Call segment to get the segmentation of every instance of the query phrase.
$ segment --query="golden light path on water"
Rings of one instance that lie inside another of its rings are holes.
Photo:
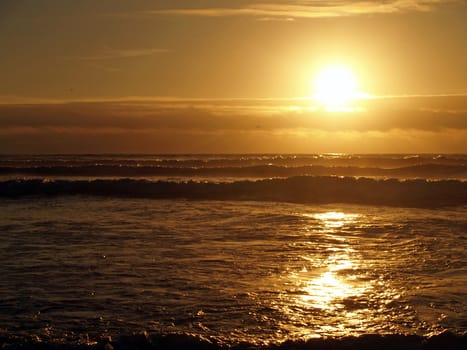
[[[321,236],[325,243],[317,243],[312,239],[309,243],[310,254],[305,254],[301,256],[303,267],[297,271],[292,271],[284,277],[285,291],[281,294],[282,302],[278,306],[291,322],[283,325],[288,337],[307,338],[330,336],[343,336],[371,332],[371,327],[380,323],[384,317],[382,314],[384,307],[374,309],[379,303],[386,304],[399,297],[395,291],[388,288],[385,292],[383,287],[386,281],[379,280],[362,275],[362,270],[366,269],[365,264],[359,256],[353,235],[346,237],[345,228],[349,225],[358,225],[358,221],[361,215],[341,212],[330,211],[325,213],[303,214],[303,218],[309,218],[313,223],[309,228],[305,227],[304,231],[310,231]]]
[[[351,269],[355,264],[351,259],[352,249],[335,248],[331,247],[327,249],[333,252],[327,262],[327,269],[317,277],[306,281],[304,290],[305,294],[300,297],[304,303],[315,308],[333,310],[339,306],[334,303],[337,299],[356,295],[362,293],[362,287],[357,288],[350,283],[337,276],[338,272],[345,269]],[[321,214],[314,214],[313,218],[320,220],[328,231],[327,236],[340,242],[345,242],[345,238],[333,236],[333,230],[344,226],[345,222],[359,216],[347,214],[339,212],[328,212]],[[307,273],[306,268],[302,272]]]

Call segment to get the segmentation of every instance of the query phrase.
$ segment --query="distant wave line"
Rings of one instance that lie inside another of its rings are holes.
[[[304,175],[324,176],[328,175],[343,176],[362,176],[407,178],[452,179],[467,179],[467,165],[456,165],[424,164],[393,168],[349,166],[330,166],[318,165],[296,166],[268,165],[233,166],[222,166],[206,167],[199,163],[193,163],[191,166],[115,165],[116,164],[57,166],[9,167],[0,167],[0,175],[14,175],[61,176],[105,176],[128,177],[161,176],[179,176],[184,177],[207,176],[214,176],[257,177],[261,178],[270,177],[286,177]]]

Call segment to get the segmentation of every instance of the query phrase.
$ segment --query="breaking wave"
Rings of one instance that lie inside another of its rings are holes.
[[[244,177],[253,178],[298,176],[303,175],[326,176],[356,176],[398,178],[467,179],[467,155],[461,155],[357,155],[335,154],[309,155],[265,155],[239,154],[237,155],[40,155],[16,156],[0,155],[0,176],[11,177],[15,175],[53,177],[87,176],[96,177],[170,177],[174,176],[185,177]]]
[[[445,165],[428,163],[394,168],[347,166],[331,166],[315,165],[293,166],[275,165],[271,164],[240,166],[221,166],[217,167],[195,166],[156,166],[112,165],[101,164],[97,165],[45,166],[0,167],[0,175],[6,175],[17,174],[43,176],[88,176],[139,177],[162,176],[180,176],[185,177],[206,176],[265,177],[286,177],[304,175],[310,175],[321,176],[325,175],[348,176],[361,176],[409,178],[453,178],[462,179],[467,178],[467,165]]]
[[[349,203],[378,205],[428,207],[463,205],[467,204],[467,181],[443,180],[431,181],[424,179],[401,180],[395,179],[379,179],[327,176],[294,176],[286,178],[263,179],[255,181],[215,182],[188,181],[184,182],[160,181],[152,181],[144,179],[106,179],[84,180],[18,179],[0,182],[0,197],[79,195],[165,199],[178,198],[193,200],[235,200],[278,201],[304,203]]]

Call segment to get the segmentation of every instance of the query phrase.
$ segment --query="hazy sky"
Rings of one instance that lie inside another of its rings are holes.
[[[201,152],[205,153],[272,152],[291,153],[340,152],[467,152],[467,0],[461,0],[187,0],[40,0],[0,0],[0,153],[50,153],[135,152],[156,153]],[[361,91],[373,96],[372,100],[362,101],[354,112],[328,112],[314,108],[311,100],[313,77],[324,67],[333,64],[345,65],[354,72]]]

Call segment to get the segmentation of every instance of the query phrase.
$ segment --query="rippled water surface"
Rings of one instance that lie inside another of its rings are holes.
[[[308,205],[265,202],[202,201],[130,199],[110,199],[90,197],[4,199],[0,204],[0,330],[20,337],[34,335],[41,339],[70,340],[142,331],[187,333],[214,336],[227,341],[276,342],[287,339],[374,333],[401,333],[425,335],[446,330],[461,334],[467,330],[467,259],[466,252],[467,212],[466,207],[434,210],[344,205]]]

